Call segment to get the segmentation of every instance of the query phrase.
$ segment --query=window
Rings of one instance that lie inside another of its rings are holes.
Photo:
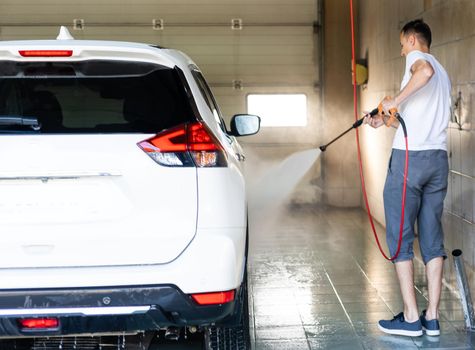
[[[177,70],[151,63],[96,60],[73,62],[22,62],[0,61],[0,117],[7,117],[11,116],[36,118],[42,127],[37,133],[154,133],[193,120],[194,116],[187,100],[185,90],[179,78]],[[20,126],[1,125],[0,133],[22,130]],[[25,126],[26,131],[32,129]]]
[[[222,130],[226,133],[226,129],[219,108],[213,95],[210,88],[201,72],[197,71],[198,70],[192,68],[192,73],[195,80],[205,101],[212,112],[215,119],[218,124]]]
[[[307,126],[307,97],[303,94],[249,94],[247,98],[248,113],[260,116],[261,118],[261,126],[266,127]]]

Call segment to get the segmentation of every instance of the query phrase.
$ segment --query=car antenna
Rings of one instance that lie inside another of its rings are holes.
[[[70,33],[68,29],[64,26],[61,26],[60,29],[59,33],[56,39],[57,40],[74,40],[74,38]]]

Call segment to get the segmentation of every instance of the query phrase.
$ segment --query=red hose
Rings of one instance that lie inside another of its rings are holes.
[[[384,252],[381,246],[375,227],[372,216],[367,197],[364,178],[362,161],[360,148],[359,133],[358,129],[356,127],[356,137],[358,156],[360,176],[363,196],[368,216],[376,242],[380,251],[384,258],[390,261],[394,261],[398,256],[400,251],[402,240],[404,224],[406,193],[408,169],[408,141],[406,133],[405,135],[406,155],[405,160],[404,181],[403,186],[402,203],[401,214],[400,229],[397,249],[395,255],[389,258]],[[356,67],[355,60],[355,44],[354,23],[353,0],[350,0],[351,33],[352,59],[352,76],[353,90],[354,112],[355,120],[358,120],[357,103]]]

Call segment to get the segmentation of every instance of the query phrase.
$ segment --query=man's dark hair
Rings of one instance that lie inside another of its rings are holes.
[[[406,23],[400,32],[404,35],[413,34],[417,36],[418,40],[424,43],[430,48],[432,38],[431,33],[430,27],[421,19],[417,19]]]

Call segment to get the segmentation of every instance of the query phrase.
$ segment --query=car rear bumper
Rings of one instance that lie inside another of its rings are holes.
[[[215,323],[223,323],[235,313],[236,300],[225,304],[206,306],[201,306],[194,302],[190,295],[185,294],[174,285],[147,285],[149,286],[87,288],[73,289],[4,290],[0,292],[0,337],[43,336],[82,334],[105,334],[119,332],[134,332],[158,329],[173,326],[204,326]],[[21,329],[18,323],[18,319],[34,317],[57,317],[60,325],[54,329],[29,330]]]
[[[27,268],[0,268],[0,292],[7,290],[19,289],[23,290],[68,288],[114,286],[153,285],[175,285],[186,294],[237,289],[241,284],[244,272],[245,260],[246,230],[245,225],[241,227],[206,229],[198,228],[196,236],[189,245],[178,258],[167,264],[135,265],[124,265],[61,267]]]

